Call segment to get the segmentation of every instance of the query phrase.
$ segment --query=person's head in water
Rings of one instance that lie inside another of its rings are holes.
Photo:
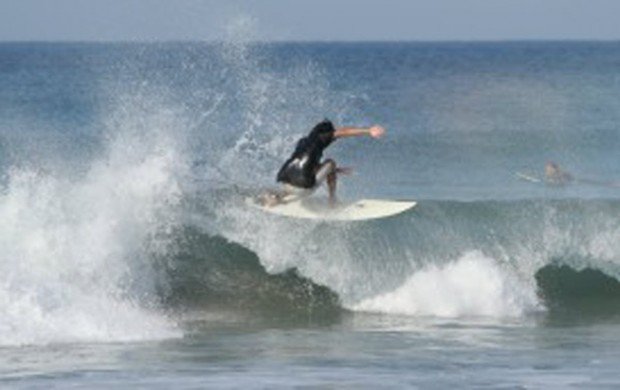
[[[555,162],[551,161],[547,161],[545,165],[545,174],[548,178],[556,176],[559,172],[559,168],[557,164]]]
[[[561,169],[558,164],[552,161],[548,161],[545,165],[545,177],[547,182],[551,184],[560,185],[565,184],[573,180],[573,178],[571,174]]]

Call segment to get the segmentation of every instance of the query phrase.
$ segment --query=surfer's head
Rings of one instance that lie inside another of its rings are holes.
[[[556,176],[559,172],[559,167],[555,162],[551,161],[547,161],[545,165],[545,174],[547,177],[551,177]]]

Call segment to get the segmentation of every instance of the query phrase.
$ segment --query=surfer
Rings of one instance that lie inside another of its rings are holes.
[[[548,161],[545,165],[545,176],[547,183],[555,185],[563,185],[573,181],[574,180],[573,176],[569,173],[563,170],[554,162]]]
[[[299,140],[292,155],[283,165],[277,175],[277,181],[283,184],[282,191],[268,194],[263,200],[264,204],[270,206],[307,196],[314,192],[323,182],[327,182],[330,204],[335,204],[336,194],[337,174],[344,174],[349,173],[351,169],[338,167],[333,159],[326,159],[322,161],[323,152],[335,139],[367,135],[378,139],[386,132],[383,127],[376,125],[367,128],[351,127],[335,127],[330,120],[324,120],[316,125],[307,136]]]

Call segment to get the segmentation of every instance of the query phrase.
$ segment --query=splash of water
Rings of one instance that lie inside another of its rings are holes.
[[[83,176],[77,178],[49,172],[15,168],[9,174],[7,187],[0,196],[0,217],[3,221],[0,231],[0,345],[40,344],[53,342],[138,340],[178,336],[179,331],[174,323],[158,310],[155,292],[156,272],[149,260],[153,253],[161,253],[167,250],[166,232],[177,223],[174,209],[180,198],[180,189],[176,178],[183,165],[179,152],[179,138],[172,137],[173,126],[178,124],[176,116],[164,108],[143,106],[139,97],[124,101],[119,110],[109,116],[106,151],[94,160]]]

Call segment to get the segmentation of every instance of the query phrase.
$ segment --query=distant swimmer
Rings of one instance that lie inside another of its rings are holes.
[[[574,178],[569,172],[562,170],[555,162],[549,161],[545,164],[545,180],[548,184],[557,185],[564,185],[574,181]]]
[[[277,181],[283,184],[283,191],[267,193],[263,197],[263,204],[268,205],[275,205],[279,203],[286,202],[290,199],[298,199],[312,194],[324,181],[328,187],[330,204],[335,204],[336,194],[337,174],[347,174],[351,169],[338,167],[333,159],[322,160],[324,150],[335,140],[341,138],[361,136],[367,135],[376,139],[382,137],[385,132],[383,127],[376,125],[368,128],[350,127],[336,127],[328,120],[324,120],[316,125],[307,136],[299,140],[292,155],[283,165],[277,175]]]

